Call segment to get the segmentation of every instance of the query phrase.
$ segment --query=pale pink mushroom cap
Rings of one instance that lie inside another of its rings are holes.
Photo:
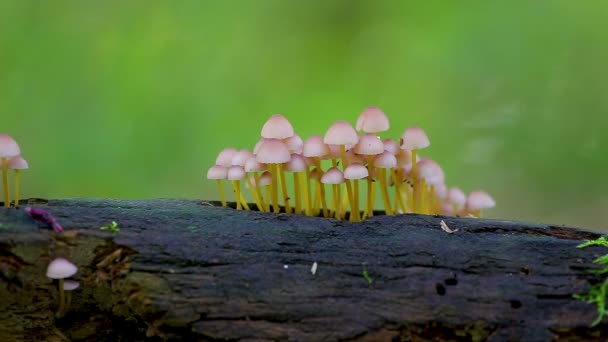
[[[207,174],[207,179],[214,180],[219,180],[226,179],[228,173],[228,169],[224,167],[219,165],[216,165],[209,168]]]
[[[348,145],[353,146],[357,144],[359,138],[354,128],[346,121],[341,120],[337,121],[329,128],[324,137],[324,143],[331,145]]]
[[[270,172],[266,171],[259,177],[260,186],[269,186],[272,182],[272,175]]]
[[[266,165],[264,164],[258,163],[255,156],[251,156],[245,163],[244,168],[245,172],[256,172],[266,170]]]
[[[495,206],[496,204],[494,200],[490,195],[485,192],[481,191],[474,191],[469,194],[466,202],[466,206],[468,210],[479,210],[491,208]]]
[[[21,154],[19,146],[13,138],[6,134],[0,134],[0,158],[8,158],[18,156]]]
[[[60,257],[55,259],[48,265],[46,274],[48,278],[55,279],[62,279],[70,277],[77,273],[78,269],[75,265],[66,259]]]
[[[452,204],[448,202],[442,202],[441,205],[441,214],[444,215],[450,215],[450,216],[454,214]]]
[[[306,170],[308,166],[307,165],[305,158],[298,154],[292,154],[291,157],[290,161],[285,165],[285,169],[290,172],[302,172]]]
[[[393,168],[397,165],[397,161],[395,156],[388,152],[383,152],[383,153],[375,157],[374,161],[373,162],[373,166],[377,168],[382,168],[386,169]]]
[[[303,141],[299,135],[293,135],[293,136],[284,140],[290,152],[290,153],[294,153],[301,154],[303,150],[303,145],[304,145]]]
[[[292,137],[294,134],[294,130],[291,124],[283,115],[279,114],[273,114],[264,125],[261,132],[261,137],[268,139],[284,139]]]
[[[258,152],[261,145],[265,139],[264,138],[260,138],[260,139],[255,145],[253,150],[253,154],[256,155],[257,155]]]
[[[375,106],[370,106],[365,109],[360,115],[357,121],[356,126],[356,130],[361,131],[368,133],[375,133],[380,132],[387,131],[390,127],[389,121],[385,113],[379,108]]]
[[[242,166],[233,166],[228,169],[227,178],[228,180],[233,181],[242,180],[246,178],[246,174]]]
[[[435,189],[434,187],[435,194],[439,199],[444,200],[447,198],[448,194],[448,189],[446,185],[444,184],[435,184]]]
[[[430,159],[424,159],[418,163],[418,173],[421,178],[424,178],[427,185],[434,185],[443,184],[445,180],[445,176],[443,171],[439,165],[439,164],[434,161]]]
[[[254,156],[251,152],[245,149],[243,149],[234,154],[234,155],[231,161],[231,166],[244,166],[248,159],[249,159]]]
[[[63,285],[63,289],[66,291],[72,291],[80,287],[80,283],[78,281],[70,280],[65,280]]]
[[[467,198],[466,194],[459,188],[458,187],[454,187],[449,189],[448,194],[448,202],[453,205],[455,205],[458,211],[462,209],[465,206]]]
[[[269,164],[280,164],[288,162],[291,158],[289,151],[285,143],[280,140],[274,139],[267,139],[262,142],[259,148],[258,152],[256,156],[256,160],[260,163]]]
[[[400,150],[399,145],[397,142],[392,139],[388,138],[390,139],[385,139],[383,142],[384,147],[384,151],[386,151],[392,153],[393,155],[397,155]]]
[[[348,166],[344,171],[344,178],[346,179],[353,180],[367,178],[368,176],[368,171],[366,167],[361,164],[355,163],[353,163]]]
[[[321,183],[326,184],[340,184],[344,183],[344,178],[345,180],[343,173],[338,169],[334,167],[333,167],[329,169],[322,175],[321,179]]]
[[[418,150],[423,149],[430,146],[430,142],[426,134],[422,128],[413,126],[406,129],[406,130],[401,137],[400,145],[401,149],[412,150]]]
[[[384,152],[384,144],[375,134],[367,133],[359,139],[358,144],[354,147],[354,152],[361,155],[376,155],[380,154]]]
[[[19,170],[28,169],[29,167],[27,161],[20,156],[16,156],[9,159],[8,158],[7,164],[9,169],[15,170]]]
[[[234,148],[225,148],[225,149],[221,151],[216,159],[215,165],[220,165],[225,167],[229,167],[232,166],[232,159],[234,156],[238,151]]]
[[[316,157],[323,158],[330,153],[328,145],[323,142],[323,138],[318,135],[313,135],[304,142],[302,155],[306,157]]]

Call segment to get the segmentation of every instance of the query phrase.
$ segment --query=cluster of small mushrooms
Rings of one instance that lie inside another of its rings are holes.
[[[78,281],[67,279],[75,275],[78,270],[77,266],[64,258],[58,257],[51,261],[47,268],[46,274],[48,278],[55,279],[59,281],[58,289],[59,293],[59,305],[57,313],[58,318],[62,317],[70,306],[71,298],[71,291],[76,289],[81,285]],[[67,291],[67,295],[63,294]]]
[[[251,210],[241,188],[241,181],[245,182],[259,211],[279,213],[282,209],[279,200],[279,191],[285,212],[290,213],[346,219],[356,222],[374,215],[375,191],[379,188],[385,214],[411,213],[474,216],[479,217],[482,210],[495,206],[494,200],[484,191],[474,191],[467,195],[457,187],[448,188],[445,184],[444,172],[437,162],[431,159],[419,156],[419,151],[431,145],[425,131],[418,127],[408,127],[398,141],[389,138],[382,140],[378,135],[389,129],[389,121],[384,112],[377,107],[371,105],[361,113],[354,127],[346,121],[337,121],[327,131],[324,136],[314,135],[304,141],[295,133],[291,124],[283,115],[277,114],[271,116],[262,128],[261,138],[252,151],[227,148],[220,152],[214,165],[207,171],[207,179],[216,180],[223,207],[227,205],[222,180],[232,181],[237,210]],[[364,198],[360,193],[360,182],[365,182],[366,191]],[[293,183],[293,194],[288,192],[288,182]],[[286,177],[286,173],[291,174],[293,181]]]
[[[8,170],[14,170],[14,206],[16,209],[19,205],[20,175],[20,170],[27,169],[29,168],[27,161],[21,156],[20,148],[16,141],[13,138],[6,134],[0,134],[0,158],[2,178],[3,198],[4,208],[10,208],[11,202],[9,191],[9,187]]]

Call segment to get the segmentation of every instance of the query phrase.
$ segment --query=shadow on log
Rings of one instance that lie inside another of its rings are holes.
[[[572,295],[586,290],[597,279],[591,272],[600,249],[575,249],[583,240],[598,238],[598,233],[562,227],[496,220],[415,215],[377,216],[360,223],[294,215],[239,211],[186,200],[142,200],[69,199],[65,200],[30,200],[30,205],[50,211],[67,230],[60,234],[34,222],[22,209],[0,209],[0,341],[142,341],[146,340],[233,341],[501,341],[600,340],[608,327],[605,322],[592,329],[587,327],[596,317],[596,307],[572,299]],[[58,300],[57,284],[45,277],[46,268],[52,258],[64,256],[80,267],[76,277],[83,286],[73,293],[72,303],[63,319],[55,318]],[[116,220],[120,231],[116,234],[98,229]],[[457,233],[448,234],[439,227],[442,219]],[[363,276],[363,264],[368,272],[371,283]],[[310,266],[317,262],[317,274],[312,274]]]

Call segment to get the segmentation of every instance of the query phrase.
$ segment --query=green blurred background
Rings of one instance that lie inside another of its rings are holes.
[[[250,0],[199,1],[52,1],[0,0],[0,130],[17,138],[32,168],[24,175],[24,197],[118,197],[129,198],[178,197],[216,199],[215,184],[202,179],[222,146],[254,147],[265,119],[275,112],[286,115],[302,137],[323,132],[337,118],[353,122],[365,106],[379,105],[392,119],[392,130],[382,137],[398,137],[408,125],[424,126],[433,143],[426,153],[444,165],[448,183],[469,191],[480,187],[492,193],[499,204],[490,217],[542,221],[606,229],[608,199],[606,182],[608,110],[608,2],[602,1],[320,1]]]

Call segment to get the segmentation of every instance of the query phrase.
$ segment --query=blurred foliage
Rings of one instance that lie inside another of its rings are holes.
[[[448,182],[469,191],[479,187],[493,193],[499,205],[490,216],[606,228],[608,197],[605,177],[608,118],[608,31],[606,27],[608,4],[604,1],[420,1],[315,0],[303,2],[279,0],[141,1],[66,1],[0,0],[0,130],[16,137],[32,169],[24,174],[24,196],[51,197],[83,196],[143,198],[152,197],[216,198],[215,184],[202,179],[222,146],[252,147],[267,116],[279,112],[288,116],[301,137],[323,132],[335,119],[355,120],[362,108],[375,103],[392,118],[392,129],[384,137],[398,137],[408,124],[424,126],[434,145],[425,153],[443,164]]]

